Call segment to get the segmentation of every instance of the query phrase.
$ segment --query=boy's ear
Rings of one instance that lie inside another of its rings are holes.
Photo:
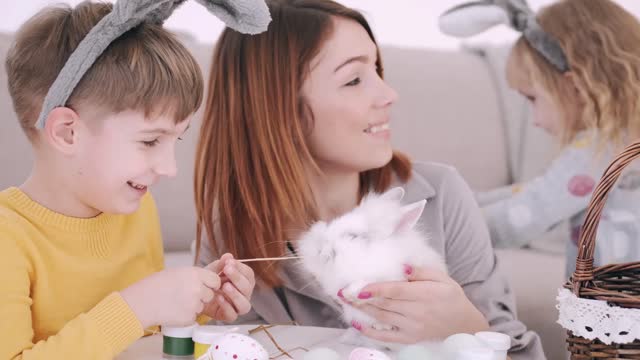
[[[66,155],[70,155],[74,153],[77,144],[78,128],[80,123],[78,114],[73,110],[67,107],[58,107],[50,111],[46,119],[45,126],[43,133],[45,140],[49,145]]]

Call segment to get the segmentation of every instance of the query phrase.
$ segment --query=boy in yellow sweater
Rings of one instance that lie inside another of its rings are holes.
[[[188,326],[203,310],[217,320],[227,320],[246,312],[254,282],[250,269],[226,257],[207,268],[188,267],[163,270],[162,244],[157,209],[147,189],[161,178],[176,175],[175,146],[202,101],[203,83],[198,64],[184,47],[156,21],[142,22],[107,43],[64,101],[48,110],[47,102],[58,80],[66,81],[78,72],[66,70],[73,54],[82,44],[94,46],[86,41],[106,16],[121,16],[110,4],[85,2],[74,8],[59,6],[44,9],[21,27],[6,60],[9,90],[22,128],[33,146],[35,158],[31,174],[23,185],[0,191],[0,359],[111,359],[144,334],[144,330],[159,325]],[[224,268],[230,284],[242,286],[225,285],[222,292],[218,272]],[[84,55],[74,60],[89,61]]]

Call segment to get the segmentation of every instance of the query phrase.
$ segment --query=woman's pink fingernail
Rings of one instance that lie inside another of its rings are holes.
[[[358,296],[359,299],[368,299],[372,297],[372,296],[371,292],[360,292]]]
[[[355,321],[351,321],[353,322],[351,323],[353,327],[359,331],[363,330],[362,329],[362,328],[361,324],[354,320]]]
[[[409,265],[404,265],[404,271],[406,275],[411,275],[413,272],[413,267]]]
[[[344,289],[340,289],[338,293],[337,294],[337,295],[339,298],[344,299],[343,290]]]

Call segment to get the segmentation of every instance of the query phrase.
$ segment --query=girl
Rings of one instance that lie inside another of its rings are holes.
[[[450,275],[425,268],[406,268],[408,282],[370,284],[360,294],[360,298],[386,298],[375,306],[366,304],[362,310],[394,327],[393,331],[383,331],[341,322],[339,308],[311,279],[310,275],[296,262],[257,263],[253,266],[258,284],[251,300],[253,310],[240,320],[244,322],[288,323],[295,320],[300,325],[331,327],[352,326],[372,338],[387,342],[407,343],[444,338],[452,334],[489,329],[505,332],[514,338],[510,355],[515,359],[544,359],[539,338],[515,318],[515,305],[509,286],[497,267],[485,223],[469,189],[456,171],[449,167],[432,163],[414,163],[392,149],[390,142],[390,110],[398,95],[384,81],[381,57],[371,29],[360,13],[329,0],[281,0],[269,2],[272,20],[268,32],[252,37],[226,30],[219,39],[213,58],[206,109],[197,152],[195,181],[199,228],[198,264],[206,265],[226,251],[240,258],[291,256],[296,252],[296,237],[314,221],[332,219],[354,208],[370,189],[380,192],[399,184],[406,189],[406,202],[429,199],[420,221],[430,230],[433,245],[446,259]]]
[[[610,0],[563,0],[543,9],[536,18],[541,29],[557,41],[566,59],[567,69],[559,70],[523,37],[517,41],[508,58],[507,75],[509,85],[531,100],[534,123],[559,140],[564,148],[545,173],[529,182],[485,193],[478,196],[486,216],[494,244],[501,247],[523,246],[568,219],[571,231],[567,234],[567,275],[574,271],[580,231],[591,196],[604,170],[626,143],[638,139],[640,131],[640,24],[635,17]],[[640,258],[640,181],[640,173],[637,167],[627,172],[609,195],[599,228],[595,258],[596,265],[632,261]]]

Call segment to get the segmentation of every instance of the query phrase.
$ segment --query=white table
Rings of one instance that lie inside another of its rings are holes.
[[[279,325],[268,329],[269,332],[283,349],[288,351],[297,347],[303,347],[310,350],[319,347],[327,347],[332,349],[340,354],[345,360],[354,347],[339,343],[340,336],[344,333],[344,329],[336,329],[312,327],[294,326],[283,326]],[[139,340],[115,359],[119,360],[162,360],[162,335],[153,335]],[[270,355],[274,356],[280,353],[272,342],[264,332],[260,332],[250,335],[255,339],[262,344]],[[246,325],[242,326],[237,326],[238,330],[236,332],[247,335],[249,330],[258,327],[255,325]],[[297,360],[303,358],[305,350],[297,350],[289,353]],[[221,331],[233,328],[235,326],[219,326]],[[288,359],[288,356],[280,356],[278,360]]]

